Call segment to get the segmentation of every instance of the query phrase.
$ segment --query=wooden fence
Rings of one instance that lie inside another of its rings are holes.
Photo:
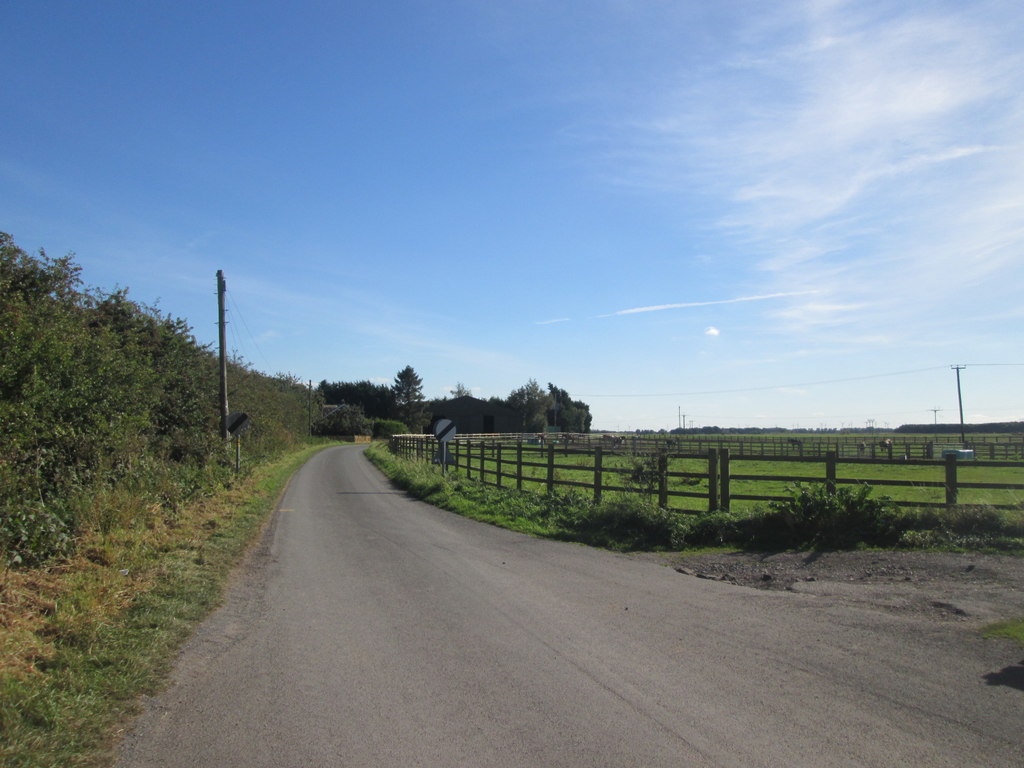
[[[666,450],[677,453],[702,454],[713,448],[727,448],[737,455],[766,457],[815,457],[823,459],[828,452],[835,452],[839,458],[900,459],[939,459],[948,448],[973,450],[978,460],[1024,461],[1024,435],[972,436],[965,442],[961,442],[958,435],[905,435],[897,433],[861,434],[833,434],[790,436],[777,435],[703,434],[661,435],[625,433],[542,433],[532,434],[511,433],[505,434],[460,435],[458,439],[479,440],[509,444],[522,440],[541,445],[553,444],[592,448],[597,446],[635,453],[647,453]]]
[[[827,451],[824,456],[765,456],[740,453],[730,448],[711,447],[700,453],[662,450],[646,453],[632,453],[632,447],[596,445],[518,435],[497,437],[492,435],[461,437],[449,443],[449,467],[483,483],[516,489],[569,487],[588,490],[598,502],[606,492],[641,492],[656,498],[660,506],[687,512],[728,509],[736,502],[765,502],[789,498],[783,494],[785,486],[795,482],[823,483],[832,490],[841,485],[864,485],[891,489],[911,498],[894,499],[897,505],[911,507],[940,507],[966,503],[981,503],[1002,509],[1021,508],[1024,488],[1024,462],[961,460],[953,453],[941,459],[877,459],[841,456],[835,451]],[[439,445],[430,435],[405,435],[391,438],[391,450],[398,455],[425,461],[439,461]],[[964,478],[981,471],[989,475],[979,482]],[[769,467],[770,473],[741,471],[752,466],[759,468]],[[995,504],[985,494],[996,494]]]

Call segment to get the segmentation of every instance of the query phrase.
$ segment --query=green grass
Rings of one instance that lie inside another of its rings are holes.
[[[428,463],[396,458],[384,444],[376,444],[367,450],[367,456],[394,482],[413,496],[439,507],[470,518],[540,537],[574,541],[620,550],[665,549],[671,547],[678,516],[664,510],[634,494],[611,494],[601,503],[595,503],[590,496],[572,489],[557,489],[551,494],[485,485],[452,470],[444,476],[439,468]]]
[[[0,639],[10,662],[0,668],[0,763],[7,768],[42,768],[46,766],[106,766],[113,762],[117,730],[137,709],[138,696],[158,690],[169,671],[178,648],[207,614],[217,605],[229,573],[258,534],[293,472],[323,445],[304,448],[263,467],[168,521],[168,525],[109,533],[81,548],[85,554],[58,568],[4,573],[4,604],[25,609],[6,613]],[[44,618],[31,608],[42,605]]]
[[[982,631],[983,636],[993,638],[998,637],[1007,638],[1015,642],[1022,647],[1024,647],[1024,618],[998,622],[987,626]]]

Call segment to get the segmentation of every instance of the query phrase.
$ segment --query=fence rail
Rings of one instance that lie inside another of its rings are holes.
[[[841,458],[898,459],[940,459],[944,449],[952,448],[973,450],[978,460],[1024,461],[1024,435],[972,436],[965,442],[961,442],[958,435],[908,435],[896,434],[813,435],[805,436],[705,434],[661,435],[622,433],[508,433],[501,434],[461,435],[456,439],[509,444],[520,441],[543,445],[551,444],[593,448],[597,446],[636,453],[647,453],[664,450],[681,453],[703,453],[712,448],[728,448],[736,454],[765,457],[824,457],[830,450]]]
[[[598,502],[606,492],[647,493],[663,507],[688,512],[731,508],[736,502],[753,503],[787,499],[784,488],[796,481],[824,483],[833,491],[840,485],[865,485],[896,489],[894,503],[908,507],[943,507],[964,503],[984,504],[1005,510],[1024,507],[1024,461],[959,460],[954,453],[938,459],[899,457],[894,459],[843,456],[837,451],[827,451],[821,456],[768,455],[741,452],[731,447],[709,447],[701,451],[672,451],[662,442],[658,450],[640,451],[629,445],[598,438],[597,443],[556,436],[505,435],[461,436],[449,443],[448,465],[469,477],[498,487],[544,487],[549,493],[559,486],[589,490]],[[425,461],[439,461],[438,443],[428,435],[402,435],[391,439],[391,450],[398,455]]]

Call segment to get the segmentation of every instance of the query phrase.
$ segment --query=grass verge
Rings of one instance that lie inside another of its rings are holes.
[[[139,516],[147,522],[113,531],[86,533],[73,558],[52,567],[3,571],[0,583],[0,763],[8,768],[42,768],[46,766],[107,766],[113,762],[119,726],[137,711],[139,695],[155,692],[171,669],[176,652],[196,626],[218,603],[229,574],[261,529],[294,471],[325,445],[307,447],[260,467],[230,486],[172,514]]]
[[[536,536],[572,541],[619,550],[658,550],[672,547],[679,516],[661,509],[639,494],[609,494],[605,501],[596,504],[589,495],[575,490],[540,493],[499,488],[469,480],[454,472],[443,475],[434,465],[394,457],[385,443],[377,443],[365,453],[392,481],[416,498],[467,517]]]

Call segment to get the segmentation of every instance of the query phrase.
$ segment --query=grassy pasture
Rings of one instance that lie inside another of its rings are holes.
[[[864,483],[873,487],[876,495],[886,495],[898,503],[913,505],[945,503],[945,466],[943,461],[839,460],[836,473],[837,485]],[[729,489],[732,509],[742,511],[764,503],[766,498],[754,499],[744,497],[787,497],[787,489],[793,482],[818,483],[826,482],[826,467],[824,459],[766,458],[731,458]],[[522,451],[522,487],[542,491],[550,475],[556,486],[576,486],[594,492],[596,452],[564,446],[555,447],[553,466],[549,466],[548,447],[524,444]],[[1024,485],[1024,463],[961,461],[956,464],[960,504],[1014,506],[1024,505],[1024,489],[974,488],[969,485]],[[666,457],[668,508],[701,513],[708,510],[708,458],[671,456]],[[601,485],[604,492],[620,489],[647,493],[657,498],[659,490],[656,459],[605,451],[602,457]],[[482,473],[487,483],[497,484],[499,445],[462,442],[451,447],[459,464],[456,471],[479,479]],[[517,482],[517,445],[500,445],[502,485],[513,488]]]

